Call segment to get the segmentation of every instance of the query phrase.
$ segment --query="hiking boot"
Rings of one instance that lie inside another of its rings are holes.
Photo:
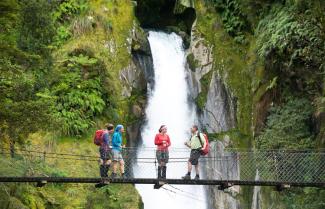
[[[104,165],[100,165],[100,175],[101,177],[105,177],[105,169]]]
[[[107,180],[102,179],[101,182],[100,182],[96,184],[95,185],[96,188],[100,188],[105,186],[109,184],[110,182]]]
[[[112,180],[113,179],[117,177],[117,174],[116,173],[112,173],[111,176]]]
[[[195,180],[199,180],[200,179],[199,175],[196,175],[194,179]]]
[[[121,176],[122,179],[125,179],[126,178],[126,174],[124,173],[122,173]]]
[[[181,178],[184,180],[190,180],[191,178],[192,177],[188,174],[187,174]]]
[[[166,173],[167,167],[166,166],[162,166],[162,176],[161,174],[162,178],[162,179],[166,179]]]
[[[161,179],[162,177],[161,172],[162,174],[162,170],[161,166],[158,166],[158,179]]]
[[[104,176],[102,177],[108,177],[108,173],[110,166],[111,165],[104,165],[104,171],[103,172]]]

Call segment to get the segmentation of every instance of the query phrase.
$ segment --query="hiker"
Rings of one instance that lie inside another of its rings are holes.
[[[191,179],[192,164],[193,165],[195,166],[196,175],[194,179],[197,180],[199,180],[200,179],[199,174],[199,166],[198,161],[201,155],[201,150],[204,150],[206,146],[206,142],[203,134],[198,131],[198,127],[197,125],[193,125],[191,129],[191,136],[190,140],[184,143],[185,145],[191,149],[190,157],[188,161],[188,171],[186,175],[181,178],[187,180]]]
[[[168,148],[171,144],[170,139],[168,134],[167,136],[167,127],[164,125],[163,125],[159,128],[159,132],[155,137],[155,145],[157,145],[156,156],[158,163],[158,178],[161,178],[166,179],[166,171],[167,169],[166,164],[168,163],[169,157],[169,153]]]
[[[117,177],[117,172],[116,174],[117,166],[118,162],[120,166],[121,177],[123,178],[125,177],[124,172],[124,161],[122,155],[122,148],[126,147],[123,145],[122,144],[122,133],[124,132],[124,128],[123,125],[117,125],[115,129],[114,133],[112,137],[112,151],[113,167],[112,178],[113,178]]]
[[[102,136],[99,136],[103,138],[99,144],[100,146],[99,148],[100,158],[99,162],[100,166],[100,176],[103,177],[108,177],[108,171],[110,167],[112,157],[111,152],[110,144],[111,140],[111,135],[114,131],[114,127],[113,124],[105,124],[106,130],[100,130],[98,131],[102,131]]]

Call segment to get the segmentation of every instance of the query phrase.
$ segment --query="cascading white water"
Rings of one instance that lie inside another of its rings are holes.
[[[147,123],[142,131],[142,138],[143,142],[138,151],[138,158],[155,157],[155,152],[147,147],[154,147],[154,138],[158,130],[161,125],[167,125],[169,134],[171,141],[170,158],[179,157],[188,157],[189,153],[184,144],[190,136],[190,127],[195,123],[195,115],[194,111],[187,102],[188,88],[186,81],[185,62],[185,54],[182,45],[182,39],[174,33],[168,34],[161,32],[150,32],[149,34],[149,40],[153,58],[155,77],[155,87],[149,95],[148,107],[146,109]],[[160,209],[158,208],[180,209],[184,208],[189,209],[205,209],[206,205],[205,192],[203,186],[175,186],[165,185],[159,189],[153,189],[153,185],[135,185],[142,197],[145,209]],[[167,164],[167,178],[181,178],[187,171],[187,165],[185,161],[176,163],[171,162]],[[145,164],[145,170],[141,162],[134,166],[134,175],[138,177],[152,178],[156,178],[156,167],[151,164]]]

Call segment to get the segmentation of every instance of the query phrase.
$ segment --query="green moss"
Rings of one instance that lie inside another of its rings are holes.
[[[194,53],[189,53],[191,54],[188,54],[187,58],[187,62],[189,65],[190,70],[194,72],[195,72],[195,71],[198,66],[198,62],[195,58],[193,54]]]
[[[41,198],[30,194],[25,194],[23,201],[28,208],[33,209],[45,209],[45,206]]]
[[[110,122],[114,123],[118,122],[124,124],[128,121],[129,109],[128,100],[121,98],[122,84],[120,78],[120,71],[128,65],[131,61],[131,42],[132,29],[136,23],[133,11],[134,6],[129,0],[113,1],[97,0],[99,1],[92,1],[87,4],[88,9],[81,15],[66,23],[71,30],[72,37],[60,45],[60,48],[53,52],[55,67],[54,77],[62,73],[62,66],[71,55],[82,53],[97,60],[96,66],[101,68],[101,70],[93,68],[86,67],[87,73],[83,76],[85,80],[92,74],[101,73],[101,89],[105,107],[101,113],[94,116],[98,118],[110,118]],[[94,125],[95,118],[89,118],[88,124]],[[85,129],[90,129],[89,125]]]
[[[248,135],[243,134],[240,130],[236,129],[230,129],[230,130],[222,132],[209,134],[209,139],[212,141],[221,141],[229,137],[231,140],[230,148],[243,148],[247,147],[247,143],[250,139],[250,136]]]
[[[201,91],[198,95],[196,99],[195,99],[197,107],[200,109],[198,110],[203,110],[207,101],[207,96],[211,81],[212,77],[213,71],[211,71],[209,72],[203,76],[200,80],[201,87]]]
[[[11,208],[33,208],[37,209],[48,208],[126,208],[138,209],[141,204],[141,198],[133,185],[119,184],[110,185],[101,189],[95,189],[94,185],[90,184],[48,184],[42,188],[37,188],[31,184],[5,184],[0,189],[0,197],[5,203],[9,204],[20,205],[20,207],[8,207]],[[93,177],[99,177],[98,165],[96,161],[71,160],[50,158],[54,155],[48,154],[44,162],[43,158],[27,156],[23,153],[16,154],[22,156],[15,159],[4,157],[0,157],[0,175],[19,176],[27,175],[42,176],[54,176]],[[29,148],[34,150],[38,147],[41,150],[45,149],[47,153],[54,152],[96,156],[99,148],[92,143],[91,137],[87,136],[81,139],[65,138],[56,139],[49,136],[45,137],[39,134],[32,134],[28,144]]]
[[[199,31],[205,38],[209,45],[213,45],[214,65],[214,69],[223,79],[226,84],[230,89],[236,99],[237,97],[237,112],[238,130],[244,135],[251,136],[251,126],[252,104],[251,98],[252,98],[252,76],[255,66],[251,64],[256,56],[253,52],[253,49],[248,46],[244,46],[236,43],[233,38],[229,36],[227,32],[223,29],[221,17],[213,11],[209,11],[209,6],[206,6],[204,2],[200,1],[196,6],[197,12],[198,12],[197,27]],[[256,41],[248,35],[247,36],[250,43]],[[247,146],[251,143],[248,141]]]

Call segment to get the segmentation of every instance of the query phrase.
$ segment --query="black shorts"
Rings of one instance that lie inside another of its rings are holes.
[[[169,157],[169,152],[168,150],[162,151],[164,150],[156,150],[156,156],[158,163],[165,162],[163,163],[168,163]]]
[[[107,147],[100,147],[99,150],[100,155],[100,159],[105,160],[103,161],[110,160],[112,159],[112,156],[111,149]]]
[[[192,165],[197,165],[198,163],[198,159],[200,158],[201,154],[201,150],[199,149],[193,149],[195,150],[191,150],[189,161]]]

